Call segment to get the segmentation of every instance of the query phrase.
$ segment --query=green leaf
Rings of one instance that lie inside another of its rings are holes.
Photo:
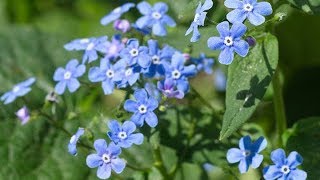
[[[290,3],[296,7],[307,13],[312,14],[320,14],[320,0],[288,0],[289,4]]]
[[[320,128],[320,117],[313,117],[309,118],[300,120],[294,125],[293,130],[293,135],[289,138],[286,146],[288,153],[292,151],[296,151],[303,157],[304,161],[302,165],[304,169],[308,175],[308,179],[318,179],[320,176],[320,172],[318,167],[320,166],[320,154],[318,153],[320,150],[320,140],[319,142],[320,134],[319,130]]]
[[[278,62],[278,42],[275,36],[267,34],[262,42],[258,42],[256,46],[252,49],[247,57],[243,58],[237,56],[229,68],[226,96],[226,111],[224,115],[222,129],[220,133],[220,140],[228,137],[240,127],[244,122],[248,120],[255,110],[257,106],[263,97],[270,83]]]

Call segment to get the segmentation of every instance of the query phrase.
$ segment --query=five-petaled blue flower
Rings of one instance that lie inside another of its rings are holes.
[[[198,26],[204,26],[204,22],[206,17],[207,12],[205,12],[205,11],[210,9],[213,5],[213,1],[211,0],[206,0],[204,4],[202,6],[200,1],[199,4],[196,10],[194,20],[191,24],[188,30],[186,31],[185,36],[186,36],[192,32],[193,30],[193,34],[190,40],[190,42],[195,42],[199,40],[201,35],[200,34],[198,28]]]
[[[162,2],[155,3],[153,7],[151,7],[151,5],[145,1],[143,1],[137,5],[137,7],[140,12],[140,13],[144,15],[137,20],[136,24],[140,29],[144,29],[146,27],[152,27],[152,31],[154,35],[161,36],[165,36],[167,33],[167,29],[166,31],[165,25],[172,27],[176,26],[176,24],[174,20],[165,13],[168,11],[168,5]]]
[[[121,148],[113,143],[109,143],[109,147],[104,139],[99,139],[94,142],[94,147],[97,153],[88,155],[86,159],[87,166],[91,168],[95,168],[98,167],[97,173],[97,177],[101,179],[106,179],[110,177],[111,173],[111,169],[117,173],[117,174],[121,173],[124,169],[126,165],[125,160],[121,159],[118,157],[121,153]]]
[[[125,64],[124,61],[119,61],[113,65],[111,63],[110,65],[110,60],[106,58],[102,58],[100,62],[100,67],[94,67],[90,68],[89,73],[89,80],[92,82],[102,82],[102,87],[105,95],[112,94],[114,87],[116,83],[121,81],[122,80],[122,76],[120,72],[125,68]]]
[[[220,37],[210,37],[207,42],[209,48],[213,50],[221,50],[221,52],[219,56],[219,62],[226,65],[231,64],[234,58],[234,51],[242,57],[244,57],[248,54],[249,48],[249,44],[245,41],[240,38],[245,34],[245,33],[247,29],[246,26],[241,23],[234,23],[231,28],[230,30],[229,27],[229,22],[225,21],[220,23],[216,27],[220,35]]]
[[[31,91],[31,90],[30,86],[37,80],[33,77],[32,77],[28,79],[15,85],[14,86],[11,91],[9,91],[3,94],[0,99],[2,101],[4,101],[4,104],[8,104],[14,101],[17,97],[21,97],[25,95]]]
[[[149,41],[148,39],[149,55],[151,58],[152,62],[150,66],[145,75],[148,77],[161,76],[163,76],[165,73],[165,68],[164,70],[163,62],[171,60],[173,53],[174,55],[175,49],[167,45],[162,48],[164,49],[160,49],[157,41],[155,40],[150,39]]]
[[[259,153],[264,149],[265,149],[267,145],[267,140],[266,142],[265,138],[261,137],[254,142],[252,144],[251,139],[249,136],[245,136],[240,139],[239,144],[240,149],[236,148],[232,148],[228,150],[227,155],[227,159],[229,163],[236,163],[240,161],[239,166],[240,173],[244,173],[248,171],[250,164],[252,168],[257,168],[259,167],[263,160],[263,155],[257,154]]]
[[[265,22],[265,16],[272,14],[272,8],[269,2],[257,2],[257,0],[227,0],[223,3],[226,7],[234,9],[235,10],[233,10],[227,14],[227,19],[232,23],[237,23],[235,22],[242,23],[247,17],[249,21],[252,24],[256,26],[260,25]]]
[[[132,121],[138,126],[143,126],[145,120],[150,127],[155,127],[158,123],[158,119],[156,115],[153,111],[158,107],[158,101],[153,97],[149,97],[145,89],[138,89],[134,91],[134,96],[136,100],[137,101],[131,100],[126,100],[124,105],[124,109],[129,112],[134,113],[131,118],[131,122]]]
[[[294,151],[289,154],[288,158],[286,158],[286,155],[283,149],[275,149],[271,154],[271,159],[274,163],[276,165],[271,165],[264,168],[263,171],[263,177],[267,180],[281,179],[282,180],[304,180],[307,178],[307,174],[305,171],[298,169],[297,168],[298,165],[302,164],[303,160],[303,159],[300,155],[300,154]]]
[[[192,58],[192,61],[196,64],[198,72],[199,71],[203,71],[208,74],[212,74],[212,67],[214,63],[214,60],[211,58],[207,58],[205,54],[203,53],[201,53],[199,58]]]
[[[118,121],[114,120],[113,120],[108,123],[108,126],[110,130],[111,131],[107,133],[110,139],[117,145],[123,148],[128,148],[133,145],[131,144],[141,145],[143,142],[144,137],[143,136],[141,133],[132,133],[136,130],[136,126],[133,122],[129,121],[125,121],[122,126],[120,125]]]
[[[189,90],[189,86],[188,79],[186,78],[193,76],[197,73],[195,65],[191,65],[187,66],[184,65],[185,61],[185,58],[182,53],[176,52],[175,53],[172,57],[171,64],[165,63],[164,65],[166,72],[166,78],[170,78],[174,80],[176,83],[178,90],[182,91],[185,93]]]
[[[184,97],[184,93],[183,91],[178,89],[177,86],[177,82],[170,78],[165,78],[167,79],[158,82],[157,86],[158,88],[163,94],[164,95],[169,98],[175,98],[182,99]]]
[[[68,62],[65,69],[61,68],[61,67],[56,70],[53,77],[54,81],[58,81],[58,82],[55,87],[55,92],[56,90],[57,94],[63,94],[66,88],[67,86],[68,88],[68,89],[71,93],[76,91],[80,86],[80,82],[76,79],[81,76],[85,73],[85,66],[82,64],[79,65],[79,64],[78,60],[74,59]]]
[[[107,50],[107,45],[108,43],[107,36],[103,36],[101,37],[95,38],[91,38],[77,39],[70,42],[64,45],[64,48],[69,51],[76,50],[76,51],[83,50],[85,51],[83,56],[82,63],[86,63],[88,61],[89,63],[98,59],[98,52],[104,53],[105,54]]]
[[[131,86],[136,83],[140,76],[141,68],[138,66],[130,66],[127,64],[125,59],[121,59],[117,62],[123,61],[120,63],[125,64],[124,69],[123,68],[121,72],[120,70],[120,73],[122,77],[122,79],[117,86],[119,88],[124,88],[128,86],[129,85]]]
[[[123,6],[118,7],[102,18],[100,22],[102,25],[106,25],[113,21],[114,21],[120,18],[122,14],[123,14],[131,9],[131,8],[135,6],[135,4],[133,3],[126,3],[122,5]]]
[[[68,145],[68,151],[70,154],[75,156],[76,154],[77,156],[77,145],[76,147],[78,140],[79,142],[79,138],[83,135],[85,131],[84,128],[79,127],[76,133],[77,134],[75,134],[72,136]]]
[[[144,46],[139,46],[139,41],[136,39],[129,39],[127,43],[127,47],[120,52],[120,57],[126,61],[130,66],[137,64],[141,67],[143,68],[147,68],[149,67],[151,62],[151,58],[148,55],[148,48]]]

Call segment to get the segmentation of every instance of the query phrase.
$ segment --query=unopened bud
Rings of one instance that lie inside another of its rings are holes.
[[[114,25],[113,23],[114,30],[115,29],[124,33],[128,32],[131,28],[130,22],[129,21],[124,19],[125,20],[118,20],[114,21]]]

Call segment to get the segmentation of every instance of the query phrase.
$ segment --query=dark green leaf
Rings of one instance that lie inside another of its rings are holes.
[[[296,7],[307,13],[312,14],[320,14],[320,0],[288,0],[289,4],[290,3]]]
[[[270,83],[278,62],[278,43],[276,37],[270,34],[267,34],[262,42],[258,42],[256,46],[252,49],[247,57],[243,58],[237,56],[229,68],[226,96],[226,111],[224,115],[222,129],[220,133],[220,140],[228,137],[240,127],[244,122],[248,120],[265,94],[266,90]]]

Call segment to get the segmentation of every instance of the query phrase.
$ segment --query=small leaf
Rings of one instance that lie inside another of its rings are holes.
[[[304,169],[308,175],[308,179],[318,179],[320,176],[320,172],[318,168],[320,165],[320,154],[318,153],[320,150],[320,140],[319,142],[320,134],[319,130],[320,128],[320,117],[313,117],[311,118],[303,119],[298,121],[294,126],[292,136],[288,140],[286,147],[288,151],[286,152],[288,153],[292,151],[296,151],[304,158],[302,165]]]
[[[307,13],[312,14],[320,14],[320,0],[288,0],[289,4],[290,3],[296,7]]]
[[[220,133],[220,140],[228,137],[241,126],[244,122],[248,120],[265,94],[266,90],[270,83],[278,62],[278,42],[275,36],[267,34],[264,40],[256,45],[253,49],[250,50],[250,54],[244,58],[237,56],[229,68],[226,96],[226,111],[224,115],[222,129]]]

